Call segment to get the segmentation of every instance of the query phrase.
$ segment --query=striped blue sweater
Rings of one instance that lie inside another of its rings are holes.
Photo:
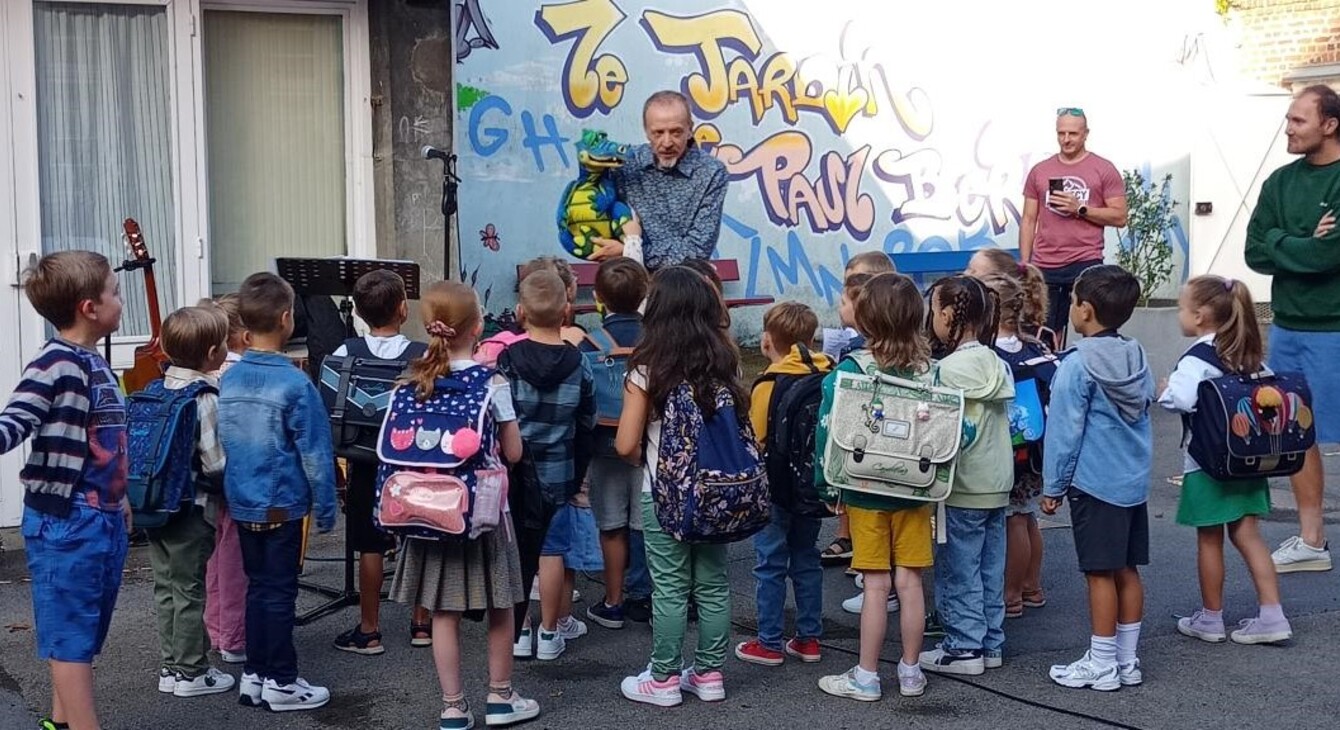
[[[27,367],[20,382],[0,416],[0,453],[11,451],[32,436],[32,452],[20,476],[26,490],[25,504],[40,511],[63,516],[69,512],[72,493],[86,480],[86,467],[91,466],[89,442],[91,405],[95,386],[103,390],[111,371],[105,360],[96,353],[58,338],[52,338]],[[104,490],[107,485],[83,484],[82,489]],[[124,406],[120,411],[124,422]]]

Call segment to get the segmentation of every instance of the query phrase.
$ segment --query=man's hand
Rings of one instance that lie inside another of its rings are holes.
[[[1058,212],[1073,216],[1077,214],[1080,204],[1078,198],[1071,194],[1053,192],[1048,194],[1048,206]]]
[[[622,256],[624,255],[624,243],[614,239],[597,237],[593,239],[596,247],[589,259],[596,261],[602,261]]]
[[[1062,504],[1062,500],[1052,497],[1044,496],[1041,501],[1041,508],[1044,514],[1049,515],[1054,515],[1058,510]]]
[[[1334,210],[1328,210],[1322,217],[1317,225],[1313,235],[1314,238],[1322,238],[1334,231],[1336,227],[1337,219]]]
[[[132,510],[127,499],[122,499],[122,507],[124,523],[128,534],[133,530],[133,515]]]

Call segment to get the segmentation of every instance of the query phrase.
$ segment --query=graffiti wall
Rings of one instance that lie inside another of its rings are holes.
[[[563,255],[555,217],[565,185],[580,174],[574,149],[584,129],[602,130],[619,142],[642,143],[641,103],[657,89],[680,89],[691,101],[697,143],[726,164],[731,179],[716,256],[738,260],[742,279],[727,294],[806,300],[832,322],[845,260],[868,249],[904,255],[968,251],[987,246],[1016,248],[1024,178],[1030,166],[1055,152],[1054,121],[1057,107],[1084,107],[1091,121],[1090,149],[1126,169],[1140,169],[1151,179],[1171,172],[1180,221],[1170,231],[1180,269],[1186,255],[1187,146],[1176,125],[1181,73],[1173,53],[1157,53],[1180,38],[1175,22],[1160,32],[1140,12],[1156,13],[1157,3],[1135,0],[1103,20],[1096,9],[1080,22],[1042,4],[944,0],[934,3],[809,2],[720,0],[579,0],[568,2],[456,0],[455,143],[461,178],[459,228],[463,276],[477,285],[494,312],[514,303],[515,265],[539,254]],[[758,312],[736,316],[746,334],[757,328]]]

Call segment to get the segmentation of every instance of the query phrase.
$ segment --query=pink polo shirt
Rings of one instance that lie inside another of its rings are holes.
[[[1053,269],[1088,260],[1099,260],[1103,258],[1104,227],[1078,217],[1058,212],[1046,205],[1050,178],[1062,179],[1063,192],[1075,195],[1083,206],[1103,207],[1106,200],[1125,196],[1124,185],[1121,175],[1111,161],[1089,152],[1086,157],[1073,164],[1063,163],[1057,154],[1033,166],[1028,175],[1024,187],[1024,197],[1040,202],[1031,262],[1042,269]]]

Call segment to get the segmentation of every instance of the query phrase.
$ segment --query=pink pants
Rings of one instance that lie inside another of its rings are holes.
[[[246,648],[246,635],[245,612],[248,581],[244,570],[237,527],[225,504],[220,504],[217,515],[215,549],[207,564],[206,585],[205,623],[212,647],[230,652],[243,653]]]

